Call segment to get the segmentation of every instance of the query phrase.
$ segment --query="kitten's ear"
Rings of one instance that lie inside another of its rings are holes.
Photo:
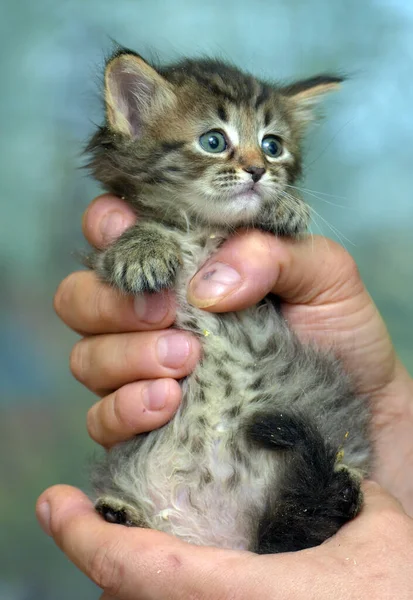
[[[308,122],[314,119],[314,110],[324,97],[327,94],[338,89],[344,80],[344,77],[333,76],[329,75],[322,75],[296,82],[282,88],[281,93],[291,99],[294,103],[297,115],[303,122]]]
[[[141,136],[146,123],[157,110],[171,104],[174,99],[174,94],[169,83],[139,56],[131,53],[122,52],[117,54],[108,61],[105,71],[105,98],[107,122],[111,130],[135,139]]]

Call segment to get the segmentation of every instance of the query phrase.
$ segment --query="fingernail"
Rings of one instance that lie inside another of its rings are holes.
[[[161,379],[153,382],[149,383],[143,392],[143,402],[146,407],[147,408],[152,411],[160,410],[165,407],[168,394],[169,390],[169,382],[165,380]]]
[[[201,307],[209,306],[216,303],[216,301],[238,287],[241,281],[241,276],[235,269],[223,263],[218,262],[206,266],[198,272],[191,282],[189,288],[191,303]]]
[[[115,240],[126,229],[124,217],[122,213],[118,211],[111,211],[103,218],[100,224],[100,231],[103,239],[103,243],[107,244]]]
[[[191,345],[189,338],[185,335],[180,333],[169,333],[159,338],[157,345],[157,351],[159,360],[162,365],[169,368],[179,368],[185,363],[190,353]]]
[[[169,298],[167,294],[163,293],[159,293],[155,294],[145,294],[134,297],[134,306],[135,312],[140,320],[149,324],[160,323],[165,317],[169,308]]]
[[[39,523],[44,532],[49,536],[51,536],[50,523],[50,506],[48,502],[44,502],[38,506],[36,512]]]

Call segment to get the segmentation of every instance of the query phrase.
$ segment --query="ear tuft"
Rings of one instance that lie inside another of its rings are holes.
[[[322,75],[293,83],[282,88],[281,93],[293,101],[297,110],[299,118],[304,121],[311,121],[314,117],[313,110],[321,101],[326,94],[338,90],[341,84],[346,79],[342,76]]]
[[[105,97],[107,121],[110,129],[116,132],[135,139],[141,136],[146,123],[151,117],[154,111],[170,103],[174,95],[170,86],[157,71],[136,54],[125,50],[120,50],[107,62],[105,73]]]

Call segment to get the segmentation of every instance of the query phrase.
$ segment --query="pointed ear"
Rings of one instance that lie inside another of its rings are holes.
[[[344,80],[344,77],[325,75],[321,75],[315,77],[297,82],[284,87],[281,91],[282,95],[289,97],[294,103],[298,116],[303,122],[308,122],[314,119],[314,110],[324,97],[327,94],[338,89]]]
[[[139,56],[131,53],[122,52],[115,55],[108,61],[105,71],[105,98],[107,122],[111,130],[135,139],[141,136],[146,122],[150,119],[153,113],[166,105],[170,105],[174,98],[174,94],[169,83]]]

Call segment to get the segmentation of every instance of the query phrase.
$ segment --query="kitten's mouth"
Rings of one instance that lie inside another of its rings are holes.
[[[262,202],[262,195],[257,185],[252,182],[246,184],[240,185],[233,189],[231,194],[227,200],[226,207],[230,212],[235,220],[234,222],[238,222],[243,219],[249,219],[254,217],[260,209]]]
[[[248,182],[248,183],[237,186],[232,195],[233,197],[238,198],[238,197],[256,199],[261,197],[260,189],[258,184],[253,182]]]

